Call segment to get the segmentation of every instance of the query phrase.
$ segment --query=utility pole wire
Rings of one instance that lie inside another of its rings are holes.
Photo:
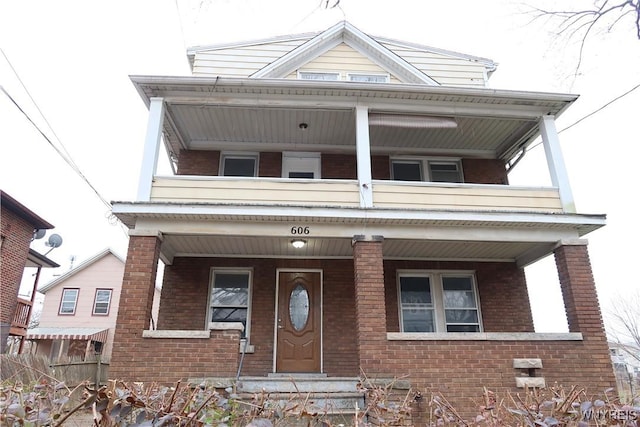
[[[88,184],[89,186],[103,203],[110,209],[112,208],[111,204],[103,198],[96,188],[91,184],[71,158],[68,155],[68,153],[63,153],[50,139],[31,118],[20,106],[10,94],[0,85],[0,89],[7,97],[26,118],[51,146],[72,168],[81,178],[84,182]]]
[[[560,133],[569,129],[582,121],[595,114],[622,98],[626,96],[632,92],[640,87],[640,83],[635,86],[622,94],[611,100],[606,103],[597,109],[586,115],[581,118],[570,125],[557,132]]]

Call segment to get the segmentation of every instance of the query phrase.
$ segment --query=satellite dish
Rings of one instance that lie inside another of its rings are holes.
[[[36,229],[34,233],[33,238],[34,240],[43,238],[44,237],[46,233],[46,229]]]
[[[45,245],[49,247],[54,248],[60,247],[63,241],[60,235],[56,234],[52,234],[49,238],[47,242],[45,242]]]

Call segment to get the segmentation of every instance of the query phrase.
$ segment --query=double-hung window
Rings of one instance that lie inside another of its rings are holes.
[[[59,314],[66,315],[71,315],[75,314],[79,292],[79,289],[75,288],[64,288],[62,294],[61,301],[59,310]]]
[[[391,160],[391,171],[393,180],[404,181],[420,181],[439,182],[462,183],[463,179],[462,169],[460,161],[456,159],[399,158]]]
[[[235,322],[242,323],[244,327],[243,337],[249,337],[250,321],[250,296],[252,276],[251,270],[214,269],[212,273],[212,282],[210,294],[210,322],[214,323],[222,323]]]
[[[475,279],[473,273],[460,272],[415,271],[407,271],[398,273],[398,294],[401,332],[481,332],[481,320]]]
[[[97,289],[96,291],[93,309],[93,315],[108,315],[109,311],[112,293],[112,289]]]
[[[250,154],[223,154],[221,161],[220,175],[238,177],[253,177],[257,176],[258,162],[258,156]]]

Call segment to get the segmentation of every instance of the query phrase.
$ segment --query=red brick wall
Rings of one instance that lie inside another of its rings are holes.
[[[504,396],[507,391],[516,392],[515,377],[522,374],[512,367],[514,358],[542,358],[543,368],[536,374],[545,377],[547,384],[578,385],[595,394],[615,384],[606,344],[598,333],[599,320],[590,326],[582,320],[584,341],[387,341],[387,331],[398,331],[398,315],[395,277],[397,269],[475,270],[486,332],[517,332],[532,331],[533,327],[523,271],[511,263],[480,263],[387,260],[381,269],[381,244],[374,242],[357,242],[354,247],[354,260],[337,260],[176,258],[174,264],[166,267],[159,323],[161,329],[178,328],[202,330],[206,308],[210,271],[212,267],[252,267],[254,272],[251,344],[255,346],[255,353],[246,355],[242,375],[265,375],[272,371],[276,274],[278,268],[319,269],[323,271],[324,284],[324,368],[329,376],[357,376],[361,365],[368,377],[383,378],[405,377],[426,397],[415,409],[425,411],[430,391],[441,391],[465,417],[474,416],[476,409],[472,399],[479,400],[484,386]],[[141,326],[136,336],[127,338],[133,347],[123,347],[125,339],[116,340],[122,354],[113,358],[111,371],[119,378],[125,375],[147,381],[156,380],[159,372],[166,381],[199,376],[234,376],[237,369],[239,333],[214,332],[211,339],[141,339]],[[585,267],[585,249],[578,246],[558,250],[556,255],[567,279],[565,287],[582,286],[579,292],[591,290],[590,268]],[[577,296],[569,299],[582,310],[587,308],[589,296],[582,302]],[[591,307],[591,317],[599,310]],[[140,298],[131,295],[130,299],[140,302]],[[356,332],[356,323],[363,331]],[[355,283],[361,285],[356,292]]]
[[[495,159],[462,159],[465,182],[472,183],[497,184],[508,184],[507,172],[503,161]],[[215,176],[219,174],[220,151],[194,150],[183,150],[179,152],[178,175],[194,175]],[[357,166],[355,154],[321,153],[321,176],[325,179],[357,179]],[[282,152],[261,152],[259,156],[259,177],[282,177]],[[371,159],[373,179],[390,180],[390,166],[389,155],[374,155]]]
[[[469,183],[488,184],[508,184],[507,172],[503,161],[498,159],[463,159],[462,161],[463,173],[465,182]]]
[[[211,269],[217,267],[253,268],[252,315],[250,344],[254,346],[255,352],[244,356],[242,375],[265,375],[273,370],[273,346],[275,306],[276,272],[278,268],[318,269],[323,271],[323,291],[324,297],[323,328],[325,345],[324,352],[324,371],[332,376],[358,376],[358,368],[353,337],[355,326],[353,307],[354,296],[353,277],[353,264],[351,260],[285,260],[261,259],[175,258],[173,265],[165,267],[163,287],[161,297],[158,329],[191,329],[200,330],[204,329],[208,300],[208,291]]]
[[[282,177],[282,152],[261,152],[259,155],[259,165],[258,172],[260,177],[273,177],[278,178]]]
[[[12,211],[2,207],[0,214],[0,235],[3,239],[1,248],[0,277],[0,289],[2,297],[0,299],[0,321],[1,323],[10,325],[13,320],[17,303],[17,298],[21,281],[29,251],[29,249],[34,230],[33,225],[16,214]]]
[[[219,175],[220,151],[196,150],[181,150],[178,156],[178,164],[177,175],[191,175],[214,176]]]
[[[397,270],[409,269],[422,270],[467,270],[475,271],[484,329],[487,332],[533,332],[534,328],[524,271],[511,263],[455,262],[431,261],[394,261],[386,260],[384,266],[386,311],[387,315],[387,331],[392,332],[400,331],[399,324],[397,289]]]

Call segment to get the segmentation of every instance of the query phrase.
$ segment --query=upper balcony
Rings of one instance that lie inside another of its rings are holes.
[[[544,249],[523,245],[517,250],[529,260],[548,250],[557,239],[577,238],[604,225],[604,215],[577,215],[555,128],[555,120],[577,97],[573,95],[401,84],[192,77],[158,77],[140,76],[131,78],[150,111],[137,201],[116,203],[114,213],[130,227],[147,230],[168,226],[166,221],[203,220],[269,222],[280,221],[367,224],[367,232],[412,239],[416,234],[406,226],[430,227],[430,238],[437,238],[440,227],[448,240],[457,226],[487,228],[475,237],[480,240],[544,241]],[[552,185],[546,188],[508,186],[507,172],[538,136],[542,136],[548,167]],[[175,174],[161,177],[156,172],[160,146],[164,145]],[[202,232],[201,225],[175,231],[186,234]],[[327,229],[321,236],[334,238],[336,233]],[[238,167],[241,171],[227,174],[227,167]],[[392,233],[383,227],[390,224],[398,225]],[[513,235],[500,237],[504,229],[510,229]]]

